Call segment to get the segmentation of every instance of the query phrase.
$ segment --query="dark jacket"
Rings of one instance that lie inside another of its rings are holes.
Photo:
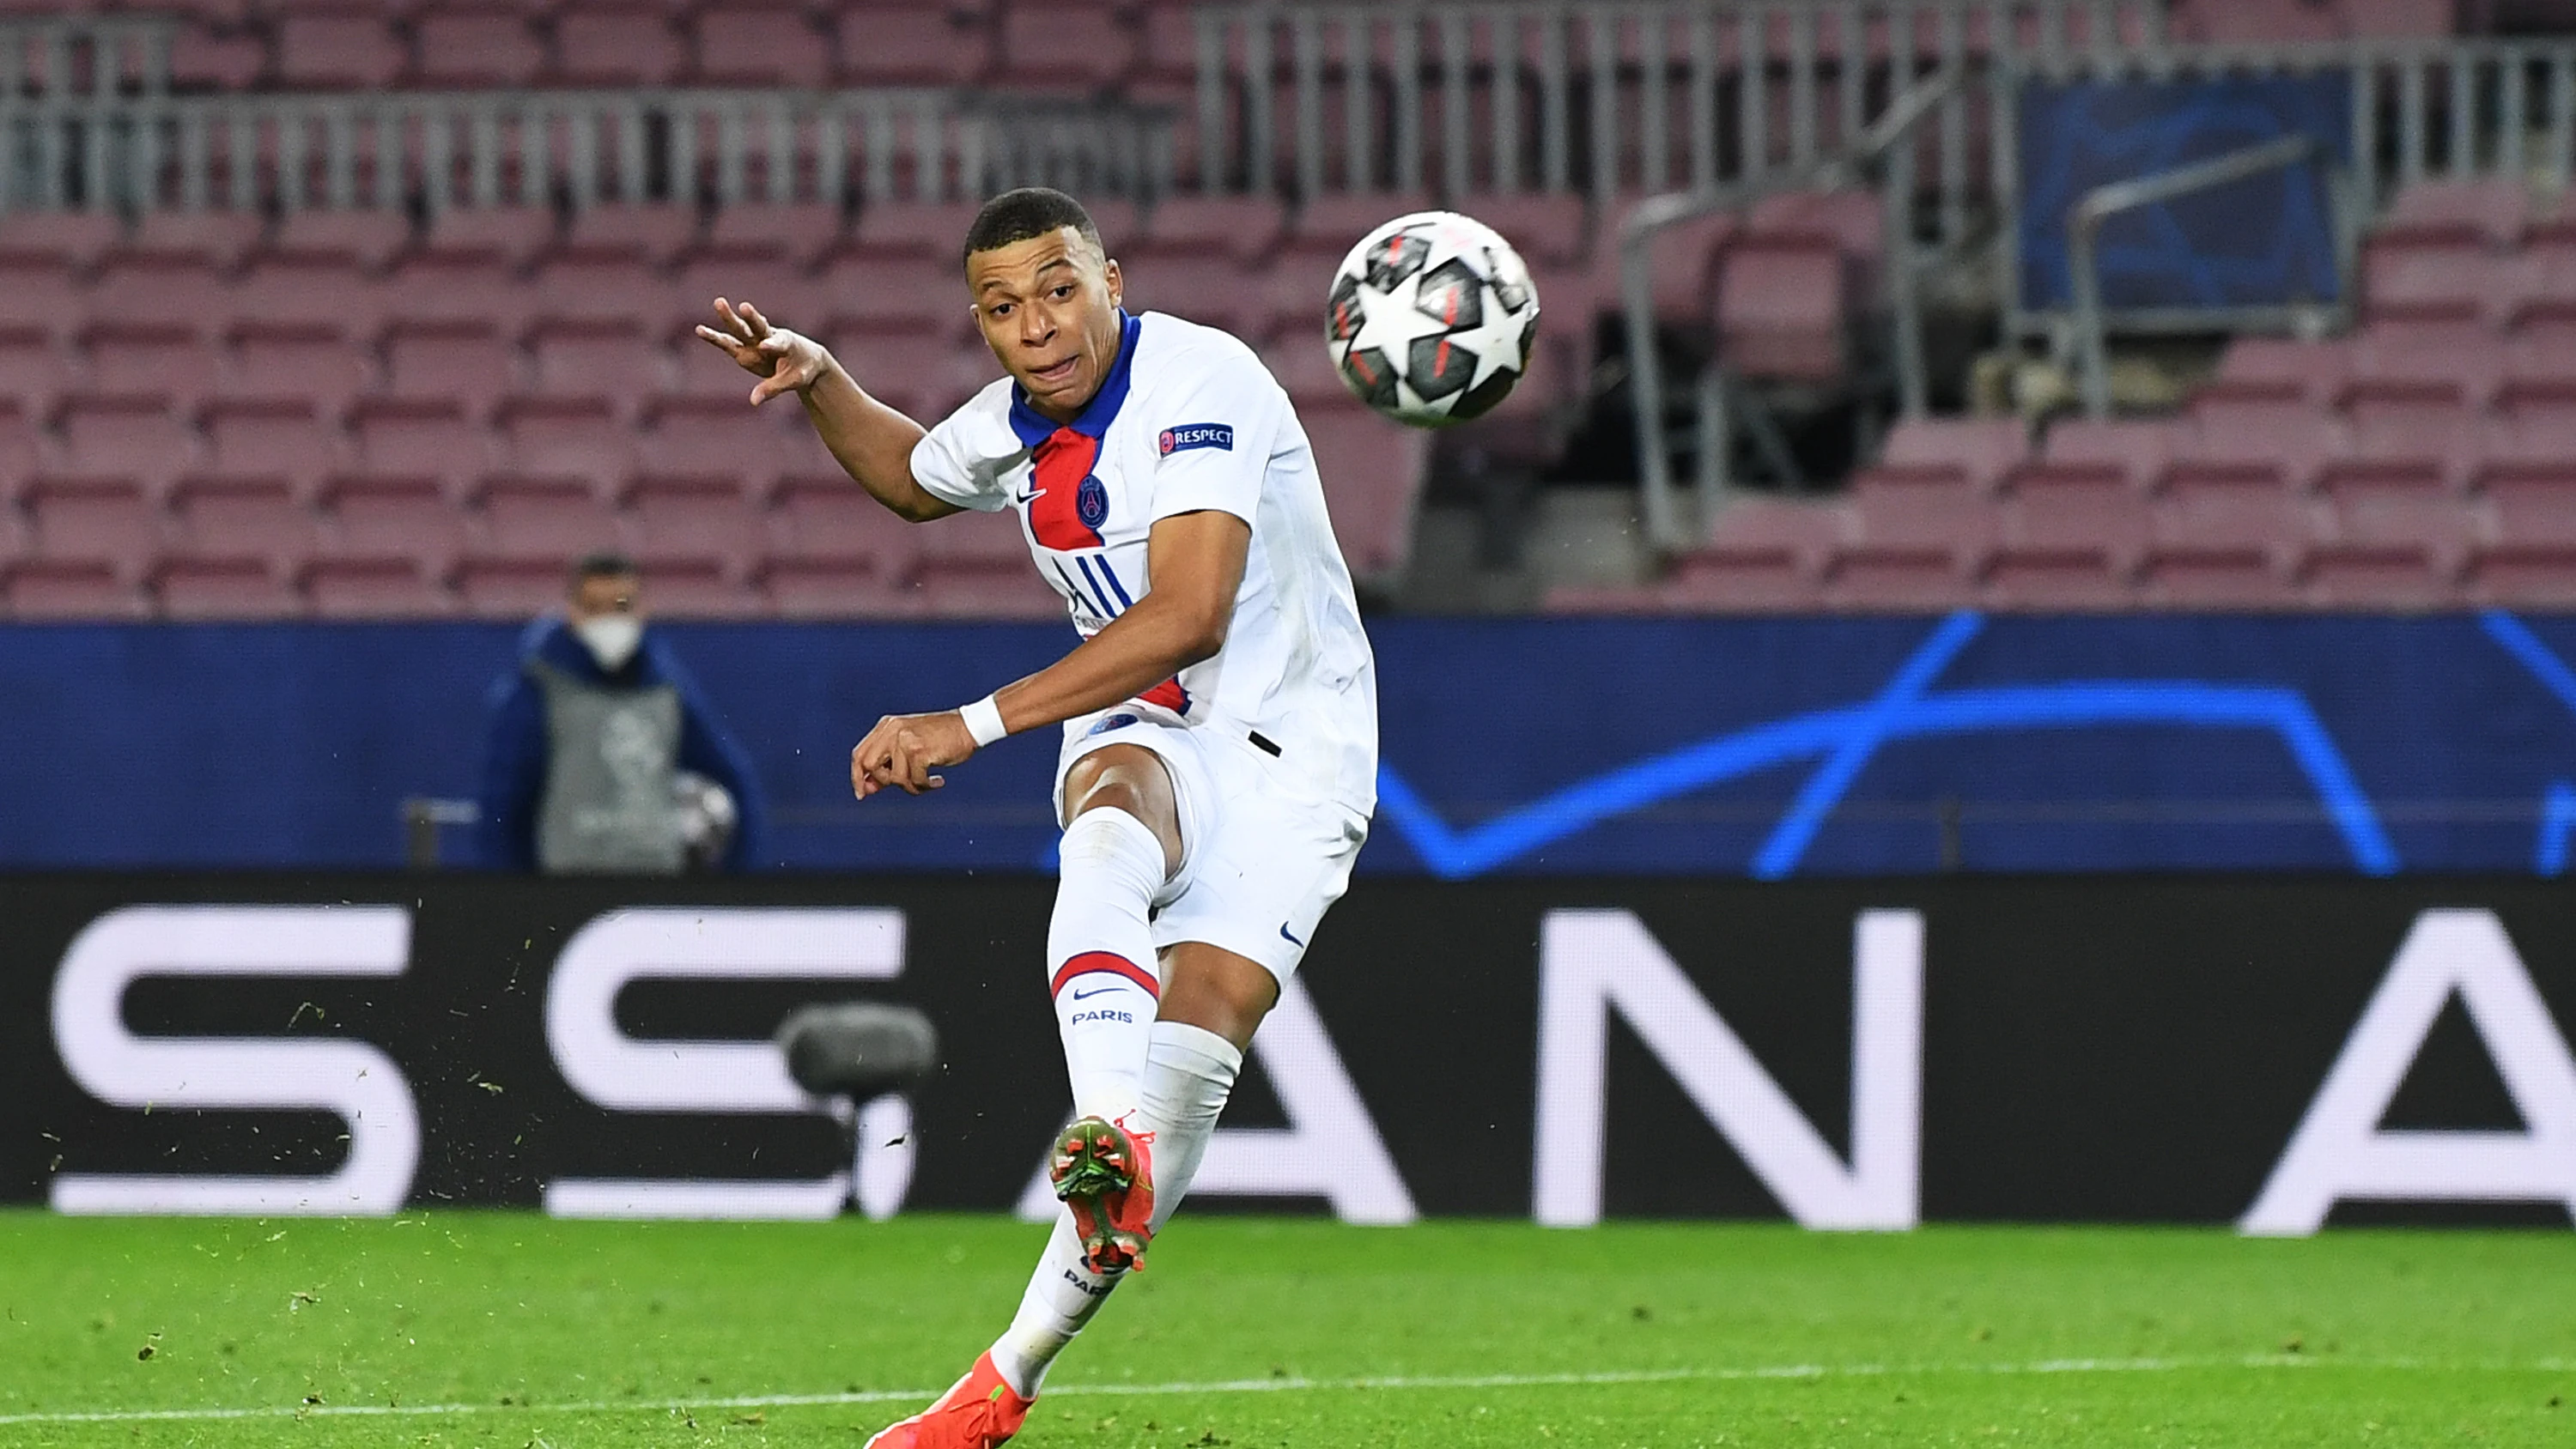
[[[668,683],[678,694],[683,719],[677,766],[718,783],[734,798],[739,819],[723,865],[728,872],[749,869],[762,859],[766,808],[746,754],[720,723],[694,681],[648,625],[635,656],[614,674],[605,671],[563,618],[545,618],[534,622],[521,638],[521,660],[538,659],[572,677],[612,688],[641,688]],[[547,777],[549,746],[543,692],[522,666],[495,682],[489,697],[488,741],[477,829],[480,862],[487,868],[532,873],[536,868],[536,815]]]

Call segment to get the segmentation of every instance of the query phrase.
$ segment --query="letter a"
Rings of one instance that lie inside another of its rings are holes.
[[[2418,918],[2257,1200],[2238,1224],[2249,1235],[2304,1235],[2317,1231],[2338,1199],[2561,1202],[2576,1215],[2576,1062],[2497,917],[2485,910],[2428,910]],[[2381,1130],[2379,1124],[2452,991],[2457,991],[2527,1130]]]

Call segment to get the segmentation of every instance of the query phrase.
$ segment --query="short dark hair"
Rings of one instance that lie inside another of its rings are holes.
[[[596,578],[614,578],[639,576],[639,570],[631,557],[619,551],[601,550],[584,554],[575,561],[570,572],[569,583],[576,591],[583,583]]]
[[[967,231],[963,257],[1044,236],[1069,225],[1096,248],[1102,248],[1101,236],[1090,214],[1076,199],[1065,193],[1046,187],[1022,187],[997,195],[983,204]]]

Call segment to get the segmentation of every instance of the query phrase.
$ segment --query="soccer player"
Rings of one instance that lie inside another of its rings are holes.
[[[1376,719],[1373,662],[1306,439],[1285,393],[1239,339],[1168,315],[1123,310],[1121,273],[1083,207],[1063,193],[1031,187],[993,198],[974,219],[963,246],[968,299],[984,338],[1007,374],[931,430],[872,398],[824,348],[720,297],[703,336],[758,376],[753,404],[792,392],[849,476],[900,517],[926,524],[962,510],[1018,509],[1038,572],[1064,599],[1081,641],[1059,662],[958,709],[881,718],[851,755],[856,795],[938,789],[941,774],[1009,734],[1062,725],[1055,791],[1063,862],[1045,960],[1075,1102],[1048,1163],[1063,1210],[1010,1328],[937,1403],[868,1441],[877,1449],[989,1449],[1017,1431],[1056,1357],[1145,1253],[1194,1177],[1253,1034],[1347,880],[1374,806]]]

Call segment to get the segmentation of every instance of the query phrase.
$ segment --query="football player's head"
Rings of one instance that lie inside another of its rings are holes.
[[[1094,397],[1117,357],[1122,281],[1118,264],[1107,257],[1097,227],[1081,204],[1058,190],[1032,187],[1005,192],[984,204],[969,229],[964,248],[964,265],[976,320],[988,345],[1037,411],[1060,422],[1069,421]]]

